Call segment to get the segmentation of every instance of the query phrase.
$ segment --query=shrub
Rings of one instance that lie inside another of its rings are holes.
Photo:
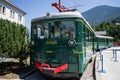
[[[24,55],[29,52],[29,43],[28,38],[26,32],[26,27],[22,25],[11,22],[7,20],[0,19],[0,56],[4,55],[4,57],[22,57],[20,56]]]

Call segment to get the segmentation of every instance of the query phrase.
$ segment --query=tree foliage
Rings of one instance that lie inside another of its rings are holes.
[[[115,23],[106,22],[102,22],[102,23],[96,26],[95,27],[95,31],[106,31],[107,32],[107,36],[112,36],[114,39],[114,41],[120,41],[120,25],[116,25]]]
[[[6,57],[21,57],[18,55],[23,55],[27,53],[29,48],[27,47],[29,46],[28,39],[26,33],[26,27],[22,25],[11,22],[7,20],[0,19],[0,56],[4,55]]]

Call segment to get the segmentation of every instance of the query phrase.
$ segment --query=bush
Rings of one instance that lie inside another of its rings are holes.
[[[26,34],[26,27],[22,25],[11,22],[7,20],[0,19],[0,56],[4,55],[4,57],[19,57],[26,54],[27,52],[28,54],[29,49],[29,45],[28,38]]]
[[[95,30],[98,31],[106,31],[107,32],[107,36],[110,36],[114,38],[113,41],[115,41],[115,42],[120,40],[120,30],[119,32],[120,28],[120,25],[118,25],[108,22],[102,22],[102,23],[96,26],[95,25]]]

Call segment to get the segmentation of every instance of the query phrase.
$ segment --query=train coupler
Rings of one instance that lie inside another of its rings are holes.
[[[58,67],[53,68],[49,66],[51,65],[43,63],[41,65],[37,60],[35,63],[38,69],[42,72],[48,74],[56,74],[63,71],[64,70],[68,69],[68,64],[64,64]]]

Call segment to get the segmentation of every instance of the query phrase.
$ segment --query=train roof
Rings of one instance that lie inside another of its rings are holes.
[[[113,39],[113,37],[107,36],[96,35],[96,37],[100,38],[104,38]]]
[[[41,17],[39,17],[32,19],[32,23],[33,22],[40,20],[52,19],[61,18],[79,18],[83,19],[83,20],[87,25],[87,27],[88,25],[90,29],[94,32],[94,31],[90,25],[82,15],[80,12],[74,11],[76,12],[66,12],[54,13],[50,13],[52,14],[48,13],[45,15]]]
[[[32,22],[40,20],[52,19],[59,18],[73,18],[74,17],[83,18],[83,16],[78,12],[61,12],[59,13],[47,13],[47,14],[40,17],[34,18],[32,21]]]

